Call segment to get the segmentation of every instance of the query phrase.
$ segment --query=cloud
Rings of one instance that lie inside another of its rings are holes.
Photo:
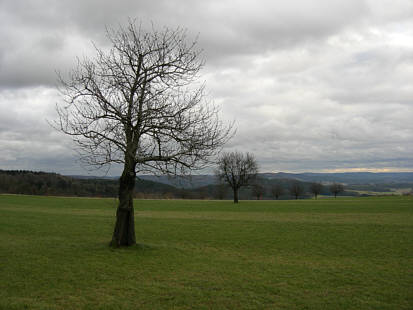
[[[61,170],[71,162],[72,164],[72,170],[74,165],[74,153],[71,147],[70,139],[59,134],[48,125],[47,119],[53,119],[54,116],[53,103],[57,97],[56,91],[42,87],[39,88],[8,91],[4,90],[0,92],[0,169],[33,169],[34,165],[37,169],[51,171]],[[62,165],[53,165],[58,162]]]
[[[185,3],[170,1],[159,1],[151,3],[144,1],[123,1],[122,4],[95,0],[81,1],[27,1],[24,5],[15,1],[4,1],[2,5],[0,39],[9,45],[2,45],[0,53],[1,57],[0,85],[8,87],[23,87],[37,85],[53,85],[55,79],[54,70],[70,68],[76,55],[91,53],[91,40],[101,45],[107,44],[104,35],[105,26],[116,26],[120,23],[125,23],[128,16],[140,20],[147,26],[151,21],[158,25],[181,26],[186,27],[193,36],[200,34],[200,44],[205,50],[205,56],[211,65],[216,62],[221,66],[230,59],[239,55],[258,54],[277,48],[283,48],[309,40],[313,40],[330,35],[347,25],[348,19],[359,20],[367,7],[360,1],[318,0],[303,5],[302,1],[294,0],[282,5],[276,1],[247,2],[242,5],[237,1],[210,1],[206,2],[186,1]]]
[[[210,97],[221,106],[224,120],[235,120],[238,128],[237,134],[225,149],[255,152],[263,170],[313,171],[327,169],[413,169],[413,83],[413,3],[408,0],[384,0],[379,2],[371,0],[257,1],[138,1],[104,2],[96,0],[74,1],[26,1],[23,6],[20,2],[4,0],[0,5],[0,40],[8,43],[0,45],[0,168],[48,169],[52,171],[80,171],[70,140],[51,129],[45,119],[54,119],[54,104],[60,100],[55,89],[57,69],[65,73],[73,67],[77,56],[81,57],[94,55],[92,41],[104,48],[109,46],[104,34],[105,25],[114,26],[125,23],[127,17],[138,18],[146,28],[152,20],[156,25],[181,26],[186,27],[190,36],[194,37],[199,34],[199,46],[204,49],[206,64],[202,78],[206,80]]]

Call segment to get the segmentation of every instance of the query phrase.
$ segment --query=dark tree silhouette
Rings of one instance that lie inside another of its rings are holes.
[[[274,198],[278,200],[279,197],[284,194],[284,190],[283,186],[279,183],[276,183],[276,184],[272,186],[271,190],[271,194],[272,194]]]
[[[344,186],[342,184],[336,183],[334,183],[330,185],[330,191],[334,196],[336,198],[338,194],[344,191]]]
[[[195,83],[203,63],[195,41],[188,41],[185,30],[164,28],[157,30],[153,25],[150,31],[145,31],[133,21],[129,21],[127,28],[107,29],[107,36],[113,47],[108,51],[102,50],[96,47],[96,58],[79,60],[76,68],[65,78],[60,77],[60,88],[65,104],[56,106],[60,119],[54,124],[59,130],[71,136],[77,145],[83,162],[100,167],[113,163],[123,164],[123,170],[119,183],[119,202],[111,246],[129,246],[136,243],[135,238],[133,196],[136,176],[137,172],[152,172],[157,171],[170,174],[185,173],[190,170],[202,168],[227,140],[230,132],[230,126],[226,127],[219,121],[217,108],[205,101],[204,86]]]
[[[296,198],[294,199],[298,199],[303,193],[304,195],[304,188],[301,182],[297,181],[293,181],[290,185],[289,191],[290,189],[290,194]]]
[[[323,189],[323,185],[321,183],[317,183],[317,182],[315,183],[311,183],[310,187],[310,191],[314,196],[316,200],[317,198],[317,197],[321,192]]]
[[[252,186],[251,191],[253,196],[258,200],[262,199],[262,197],[265,193],[265,187],[261,184],[257,182],[255,182]]]
[[[214,193],[216,198],[220,200],[223,200],[227,194],[228,190],[228,185],[224,183],[220,183],[215,186],[215,193]]]
[[[234,196],[234,203],[238,203],[238,192],[240,187],[248,185],[255,179],[258,171],[258,166],[256,160],[252,154],[246,153],[245,155],[239,152],[231,152],[229,153],[223,153],[218,160],[218,167],[216,171],[216,174],[219,180],[228,184],[232,188]]]

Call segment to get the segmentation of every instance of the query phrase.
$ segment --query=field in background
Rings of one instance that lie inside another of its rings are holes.
[[[243,201],[238,205],[226,201],[136,200],[136,234],[139,245],[133,248],[113,250],[108,247],[113,227],[116,203],[115,199],[61,198],[26,196],[0,195],[0,309],[335,309],[413,309],[413,197],[381,197],[278,201]]]

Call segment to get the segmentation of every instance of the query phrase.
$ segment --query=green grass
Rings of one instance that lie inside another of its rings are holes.
[[[381,197],[286,201],[242,201],[238,206],[226,201],[142,200],[136,201],[136,234],[139,245],[131,248],[114,250],[108,247],[113,227],[116,203],[115,199],[90,199],[0,195],[0,309],[244,309],[413,309],[413,197]]]

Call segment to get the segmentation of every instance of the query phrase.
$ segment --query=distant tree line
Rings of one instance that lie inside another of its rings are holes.
[[[39,172],[23,170],[0,170],[0,193],[35,195],[64,196],[95,197],[117,197],[118,193],[119,183],[117,179],[82,178],[64,176],[54,173]],[[135,198],[195,198],[206,197],[205,193],[199,193],[189,190],[180,189],[170,185],[137,178],[135,185]],[[200,192],[206,192],[203,188]]]
[[[117,183],[115,180],[93,179],[77,179],[53,173],[37,172],[21,170],[5,171],[0,169],[0,193],[36,195],[67,196],[86,196],[115,197],[117,193]]]
[[[54,173],[40,172],[24,170],[0,170],[0,194],[14,194],[37,195],[62,196],[95,197],[117,197],[118,193],[119,183],[117,179],[82,178],[64,176]],[[135,197],[143,199],[223,199],[227,189],[222,187],[222,194],[217,196],[216,186],[211,185],[193,189],[179,188],[169,185],[157,182],[137,178],[135,184]]]
[[[353,196],[357,195],[356,192],[346,192],[343,185],[338,183],[324,184],[317,182],[312,183],[289,179],[273,179],[257,178],[250,185],[239,188],[239,199],[244,200],[252,199],[253,200],[304,199],[308,199],[314,197],[316,200],[320,195],[327,196],[338,196],[340,195]],[[215,199],[232,199],[232,189],[230,185],[223,183],[212,187],[213,191],[209,190],[211,196]]]

